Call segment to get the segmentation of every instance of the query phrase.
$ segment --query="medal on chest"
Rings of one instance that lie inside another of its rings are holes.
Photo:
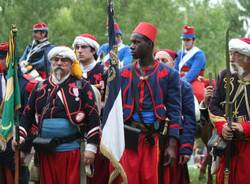
[[[79,101],[79,92],[78,88],[73,88],[73,93],[75,97],[75,100],[78,101]]]
[[[85,117],[85,113],[84,112],[81,112],[77,113],[77,114],[75,118],[77,122],[81,122],[84,118]]]

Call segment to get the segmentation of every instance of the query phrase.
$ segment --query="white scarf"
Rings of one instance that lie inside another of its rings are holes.
[[[90,71],[96,66],[97,62],[93,59],[91,63],[88,65],[83,65],[82,63],[80,64],[82,72],[83,72],[83,77],[85,78],[89,77],[87,75],[87,73]]]

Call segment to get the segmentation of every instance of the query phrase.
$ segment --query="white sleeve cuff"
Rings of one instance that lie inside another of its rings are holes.
[[[87,144],[85,150],[85,151],[89,151],[95,153],[97,152],[97,146],[93,144]]]

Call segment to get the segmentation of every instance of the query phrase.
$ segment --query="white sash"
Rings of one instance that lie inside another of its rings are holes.
[[[199,50],[200,52],[200,49],[199,48],[194,46],[191,50],[188,51],[186,55],[182,58],[179,64],[179,72],[180,72],[182,68],[188,60],[194,56]]]
[[[34,40],[32,43],[31,49],[28,54],[26,60],[27,61],[29,61],[30,57],[34,54],[38,52],[45,46],[49,45],[50,43],[51,42],[47,41],[37,44],[34,48],[32,48],[34,44]]]

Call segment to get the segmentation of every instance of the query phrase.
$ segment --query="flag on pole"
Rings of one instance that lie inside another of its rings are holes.
[[[6,59],[6,65],[8,66],[7,77],[6,93],[5,93],[3,109],[2,114],[2,121],[0,125],[0,141],[2,141],[6,142],[12,137],[13,127],[16,122],[20,122],[16,120],[19,118],[17,114],[18,108],[19,110],[21,106],[21,102],[19,84],[17,74],[17,62],[16,51],[17,53],[16,46],[16,28],[14,27],[13,26],[9,34],[9,50]]]
[[[109,46],[111,50],[115,44],[115,35],[114,20],[113,15],[114,17],[114,11],[113,4],[112,0],[109,0],[108,3],[108,10],[107,8],[108,16],[108,30]]]
[[[111,64],[108,70],[108,75],[106,91],[106,102],[103,111],[103,117],[101,127],[102,125],[102,135],[100,147],[100,150],[104,156],[106,156],[111,162],[115,169],[114,172],[119,173],[122,178],[124,183],[127,183],[127,178],[125,173],[120,163],[119,162],[125,149],[124,129],[123,114],[122,102],[121,89],[121,84],[118,66],[118,61],[117,57],[116,59],[111,57]],[[113,10],[113,6],[111,0],[109,0],[108,9],[108,16],[109,42],[111,49],[115,44],[115,34],[114,29]]]

